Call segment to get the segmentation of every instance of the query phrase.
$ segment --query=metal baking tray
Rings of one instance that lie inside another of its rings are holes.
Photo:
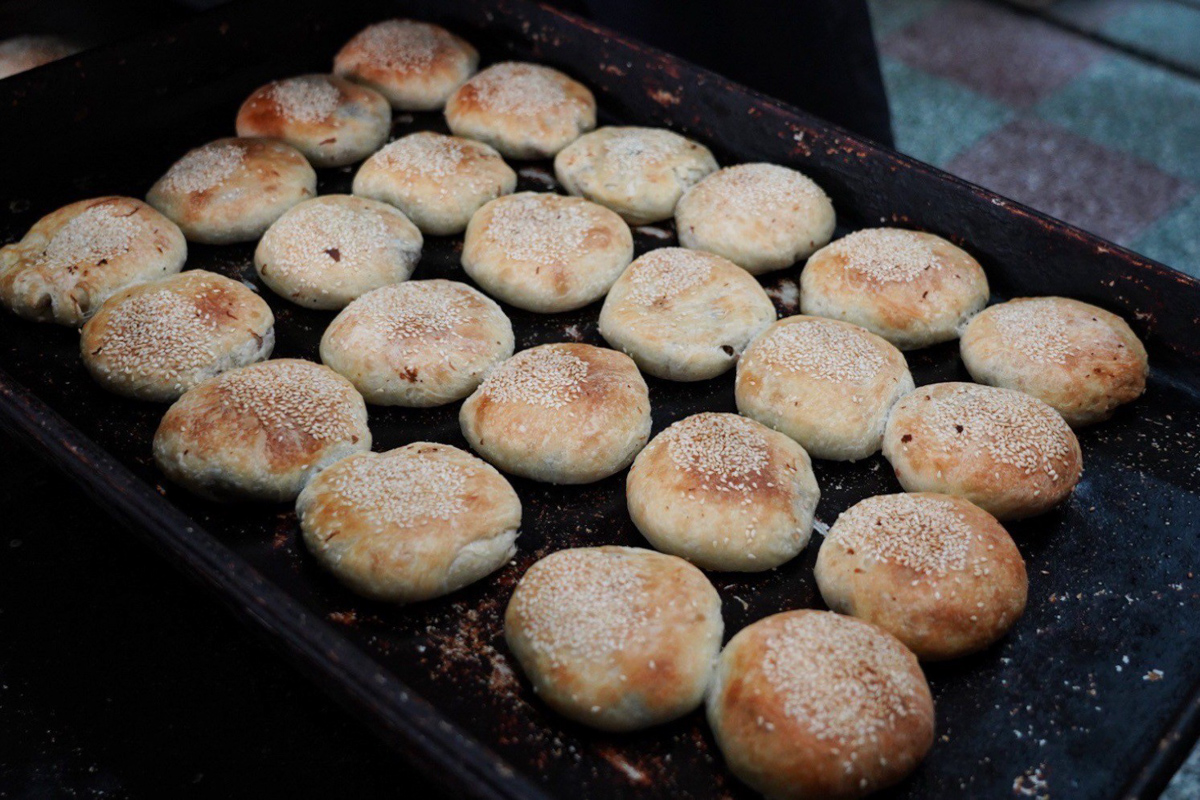
[[[839,212],[840,232],[885,223],[931,230],[962,244],[984,264],[997,296],[1063,294],[1099,304],[1125,316],[1149,346],[1153,367],[1147,395],[1106,423],[1081,433],[1086,476],[1068,503],[1048,516],[1009,526],[1029,564],[1030,608],[1007,640],[980,655],[927,668],[937,705],[939,737],[924,766],[884,797],[1153,797],[1162,789],[1200,731],[1200,493],[1196,468],[1200,461],[1200,282],[856,137],[697,68],[569,16],[519,0],[419,0],[323,3],[292,1],[227,6],[169,31],[89,52],[0,84],[0,241],[13,241],[41,215],[69,201],[110,192],[138,196],[186,149],[231,132],[237,106],[252,89],[271,78],[327,69],[338,46],[367,22],[399,14],[440,22],[475,42],[487,61],[516,57],[550,63],[586,82],[597,94],[604,121],[669,126],[709,144],[724,164],[760,159],[798,167],[826,188]],[[701,714],[631,736],[595,733],[553,715],[533,696],[503,644],[501,615],[515,582],[533,561],[557,548],[605,543],[643,544],[624,511],[623,474],[589,486],[555,487],[513,479],[525,509],[515,562],[472,587],[441,600],[403,608],[358,599],[321,571],[303,549],[290,506],[209,504],[167,484],[151,462],[150,439],[164,407],[121,399],[97,389],[79,363],[76,332],[0,314],[0,424],[31,442],[177,568],[206,586],[326,691],[344,703],[451,794],[487,797],[747,797],[750,793],[725,770]],[[821,605],[811,574],[820,536],[799,558],[772,573],[711,575],[724,600],[727,635],[772,612]],[[864,496],[899,489],[879,456],[854,464],[817,462],[822,524]],[[370,409],[377,450],[421,438],[463,446],[455,405],[432,410]],[[697,410],[733,410],[732,374],[696,385],[649,381],[655,431]],[[601,344],[594,305],[577,312],[542,317],[510,309],[520,348],[561,339]],[[290,306],[264,290],[277,315],[277,355],[316,359],[318,338],[331,315]],[[191,246],[189,264],[253,281],[252,246]],[[918,384],[966,377],[953,343],[908,354]],[[430,239],[415,278],[464,277],[458,263],[461,239]],[[782,314],[795,313],[797,267],[764,280]],[[523,187],[546,189],[550,173],[545,163],[520,165]],[[437,114],[398,115],[394,132],[442,126]],[[321,193],[348,191],[352,169],[321,172]],[[672,243],[669,226],[636,234],[639,251]]]

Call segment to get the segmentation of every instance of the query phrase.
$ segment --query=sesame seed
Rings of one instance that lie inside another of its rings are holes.
[[[870,338],[867,331],[812,318],[778,323],[766,332],[752,347],[753,357],[787,371],[803,373],[821,380],[861,384],[874,379],[886,366],[886,360],[880,346]]]
[[[351,390],[332,370],[309,362],[290,360],[273,360],[223,373],[212,381],[201,385],[200,390],[209,385],[215,390],[222,406],[238,415],[255,419],[269,436],[290,437],[298,433],[319,441],[336,441],[356,435],[358,430],[356,421],[352,416]]]
[[[100,342],[101,357],[107,369],[132,379],[157,376],[170,380],[190,378],[192,373],[211,365],[217,358],[212,341],[225,320],[216,318],[205,309],[205,297],[222,294],[216,286],[207,288],[194,297],[183,296],[168,284],[146,292],[134,295],[106,308],[105,333]]]
[[[502,250],[508,259],[548,266],[570,262],[577,259],[585,252],[589,234],[598,223],[591,204],[583,200],[550,194],[523,193],[506,197],[493,202],[491,216],[482,235]]]
[[[942,498],[904,494],[893,494],[870,497],[858,503],[840,515],[827,538],[848,551],[858,552],[877,561],[898,564],[922,575],[943,577],[949,573],[966,571],[973,532],[968,522],[951,501]]]
[[[861,230],[850,234],[828,246],[828,252],[843,259],[846,270],[867,278],[883,282],[911,282],[928,269],[942,266],[929,242],[916,232],[899,229],[881,228]]]
[[[424,131],[405,136],[385,146],[367,162],[374,167],[410,181],[422,180],[443,196],[468,190],[496,190],[497,178],[492,170],[483,168],[485,160],[503,164],[499,155],[483,144],[462,138]]]
[[[466,494],[468,471],[463,466],[447,461],[442,448],[427,448],[410,446],[387,452],[346,459],[332,466],[323,477],[323,490],[336,500],[353,507],[355,513],[370,519],[377,524],[408,527],[419,521],[434,520],[449,521],[467,511]]]
[[[292,121],[310,123],[320,122],[328,119],[337,109],[342,96],[340,90],[324,76],[310,75],[272,82],[266,94],[275,104],[281,116]]]
[[[131,214],[126,204],[103,203],[89,207],[71,219],[56,231],[36,261],[36,266],[56,271],[79,265],[92,265],[104,260],[111,260],[129,251],[137,238],[147,232],[146,226],[140,222],[136,214]]]
[[[496,114],[507,114],[523,117],[537,117],[564,103],[576,101],[567,93],[564,83],[565,76],[556,70],[541,65],[519,62],[503,62],[485,69],[469,80],[465,85],[474,89],[479,105]]]
[[[1077,354],[1079,348],[1071,341],[1070,332],[1072,323],[1079,324],[1072,313],[1054,298],[1033,298],[1027,300],[1008,302],[993,307],[986,312],[993,320],[997,331],[1004,339],[1005,343],[1024,358],[1042,364],[1065,365],[1069,359]],[[1096,336],[1105,336],[1100,328],[1107,330],[1107,326],[1094,326]]]
[[[754,478],[760,477],[769,464],[769,452],[767,440],[756,423],[738,415],[706,412],[694,415],[672,425],[660,435],[667,442],[668,454],[676,468],[703,476],[709,489],[740,491],[750,488]]]
[[[588,363],[559,346],[551,344],[522,351],[498,366],[480,386],[480,391],[494,402],[532,405],[544,408],[562,408],[580,396],[589,373]]]
[[[319,199],[304,202],[287,212],[268,232],[267,237],[270,247],[269,269],[274,276],[286,279],[295,288],[321,290],[328,288],[335,269],[337,275],[351,276],[382,251],[396,244],[380,211],[364,202],[342,203]]]
[[[741,216],[770,219],[780,212],[787,210],[794,211],[813,202],[825,199],[826,195],[815,182],[798,172],[778,165],[763,163],[737,165],[719,170],[697,185],[709,192],[716,192],[725,208]]]
[[[190,151],[170,167],[162,181],[162,188],[167,191],[186,194],[203,192],[218,186],[234,175],[243,165],[246,155],[244,147],[238,143],[224,141],[210,143]]]
[[[704,282],[711,273],[711,257],[694,251],[681,248],[662,248],[648,252],[635,260],[628,270],[627,280],[630,284],[629,301],[639,305],[650,306],[662,303]]]
[[[457,50],[455,43],[446,31],[434,25],[409,20],[393,19],[370,25],[354,37],[347,46],[345,53],[339,58],[345,67],[356,68],[365,66],[385,68],[403,72],[418,72],[428,69],[440,54]]]

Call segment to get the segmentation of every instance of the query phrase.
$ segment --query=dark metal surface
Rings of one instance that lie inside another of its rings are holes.
[[[559,65],[595,89],[606,120],[669,125],[711,145],[723,163],[762,159],[800,167],[823,185],[834,199],[843,230],[893,221],[950,236],[980,258],[998,295],[1058,293],[1089,300],[1123,314],[1146,340],[1155,366],[1147,396],[1105,424],[1082,433],[1085,479],[1065,507],[1037,520],[1009,526],[1028,561],[1030,609],[1009,638],[983,655],[927,669],[938,707],[939,737],[927,763],[888,796],[917,798],[1035,794],[1077,798],[1154,797],[1197,736],[1200,677],[1200,561],[1197,418],[1200,407],[1200,283],[892,153],[887,153],[701,71],[540,8],[516,2],[414,0],[394,3],[338,3],[335,11],[300,2],[228,8],[170,33],[95,52],[0,85],[0,128],[11,141],[0,154],[0,241],[13,241],[39,216],[73,199],[110,192],[139,196],[184,149],[230,132],[239,101],[265,79],[325,68],[340,43],[367,22],[398,12],[443,22],[477,43],[488,61],[515,55]],[[288,506],[213,506],[165,484],[151,461],[149,441],[163,408],[108,396],[92,384],[77,357],[76,332],[2,316],[0,320],[0,423],[32,441],[178,567],[218,593],[239,614],[262,628],[316,683],[349,705],[419,766],[462,793],[485,796],[745,796],[747,792],[725,771],[700,714],[643,733],[619,736],[591,732],[550,714],[532,695],[503,645],[500,618],[514,583],[533,560],[556,548],[597,543],[644,544],[624,511],[623,474],[590,486],[553,487],[514,479],[526,513],[516,561],[493,576],[444,600],[401,609],[357,599],[321,571],[304,550]],[[811,577],[819,536],[803,555],[780,569],[761,575],[711,575],[722,595],[728,636],[767,613],[821,604]],[[899,489],[885,461],[878,457],[855,464],[816,463],[824,524],[862,496]],[[424,437],[463,446],[453,406],[433,410],[370,409],[378,451]],[[731,374],[699,385],[650,381],[655,431],[699,409],[733,410]],[[595,307],[541,317],[511,310],[519,348],[561,339],[599,343]],[[317,340],[332,315],[285,305],[264,290],[277,315],[277,355],[316,358]],[[252,246],[193,247],[188,264],[253,281]],[[952,344],[909,354],[917,384],[966,377]],[[457,261],[461,239],[430,239],[415,278],[464,277]],[[797,268],[765,281],[782,313],[795,313]],[[348,191],[352,169],[322,172],[321,193]],[[547,164],[521,165],[524,188],[548,188]],[[399,116],[395,132],[441,125],[436,115]],[[638,233],[638,251],[671,243],[670,231]]]

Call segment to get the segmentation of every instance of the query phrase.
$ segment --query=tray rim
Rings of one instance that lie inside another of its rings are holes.
[[[96,501],[116,521],[128,524],[133,534],[226,607],[235,618],[400,753],[412,767],[440,785],[485,798],[547,798],[551,796],[481,742],[450,721],[370,655],[261,574],[249,562],[232,551],[37,396],[0,368],[0,428],[34,449]],[[956,186],[1065,237],[1122,257],[1133,268],[1153,272],[1200,292],[1200,279],[915,159],[882,146],[792,106],[598,24],[534,0],[501,0],[491,5],[497,16],[533,12],[632,50],[664,67],[681,68],[725,93],[741,95],[788,122],[830,136],[837,144],[890,162],[896,170],[921,173],[931,179]],[[1200,683],[1196,681],[1140,770],[1112,796],[1124,800],[1149,800],[1160,795],[1200,739]],[[42,77],[167,38],[227,15],[231,8],[219,6],[187,20],[97,47],[0,82],[0,115],[6,99],[36,95]],[[1172,360],[1200,362],[1200,351],[1170,354]],[[387,694],[387,703],[378,703],[380,691]]]

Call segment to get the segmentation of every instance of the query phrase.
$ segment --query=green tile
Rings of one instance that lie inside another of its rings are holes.
[[[1006,107],[954,83],[911,68],[896,60],[885,57],[882,61],[883,76],[888,93],[898,150],[916,158],[938,166],[943,166],[957,155],[1008,121],[1015,114]]]
[[[878,40],[915,22],[945,4],[948,0],[868,0],[873,32]]]
[[[1194,70],[1200,70],[1200,9],[1182,5],[1172,0],[1142,0],[1136,7],[1113,17],[1101,28],[1101,34],[1116,41],[1155,55],[1164,60]]]
[[[1152,226],[1131,244],[1131,249],[1195,277],[1200,278],[1200,193],[1188,202]]]
[[[1193,181],[1200,180],[1200,83],[1124,55],[1110,55],[1094,65],[1066,86],[1037,105],[1033,111],[1038,116],[1097,142],[1140,157],[1156,165],[1165,172]]]

